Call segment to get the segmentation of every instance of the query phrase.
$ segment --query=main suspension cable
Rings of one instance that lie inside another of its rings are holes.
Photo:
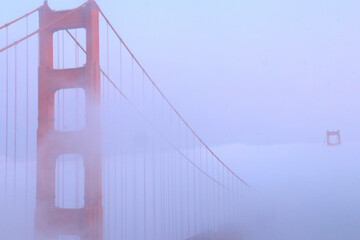
[[[138,60],[123,40],[105,15],[100,8],[98,8],[100,13],[104,19],[113,31],[116,36],[119,40],[122,43],[129,53],[134,60],[148,78],[153,85],[167,103],[176,114],[196,137],[205,147],[226,169],[240,181],[243,182],[246,186],[251,187],[234,172],[213,152],[210,148],[200,137],[190,126],[187,122],[171,103],[167,97],[165,95],[160,89],[155,82],[150,76],[145,69]]]
[[[152,124],[148,122],[150,121],[144,117],[140,112],[140,110],[136,109],[133,103],[123,92],[108,75],[104,70],[100,69],[100,71],[103,75],[111,84],[121,95],[129,104],[133,106],[142,117],[151,125]],[[168,139],[160,133],[160,131],[156,129],[158,133],[162,135],[166,140],[174,149],[180,153],[182,157],[186,159],[188,161],[199,170],[213,180],[219,184],[223,187],[226,188],[225,186],[208,174],[199,167],[193,162],[183,153]],[[76,39],[69,31],[66,31],[70,36],[79,46],[81,50],[85,53],[86,53],[86,51]],[[206,147],[196,135],[194,133],[194,135],[200,142],[200,143]],[[214,157],[217,158],[209,149],[210,148],[205,148],[207,149],[211,152]],[[145,71],[141,71],[147,76],[148,78],[148,76]],[[242,181],[242,182],[248,186],[245,182]],[[137,61],[134,57],[135,62],[137,62]],[[191,128],[189,130],[192,132]],[[155,88],[156,90],[156,86],[154,86]],[[108,26],[112,27],[111,25]],[[227,165],[223,166],[226,167],[226,166]]]
[[[86,2],[84,3],[78,7],[72,10],[58,18],[35,31],[16,41],[4,47],[0,49],[0,53],[22,42],[38,33],[39,33],[47,29],[56,23],[72,14],[77,11],[88,3],[89,2]]]
[[[43,5],[31,11],[16,19],[10,22],[5,24],[6,25],[1,26],[0,29],[1,31],[4,28],[6,28],[19,21],[25,18],[26,18],[39,10],[43,7]]]

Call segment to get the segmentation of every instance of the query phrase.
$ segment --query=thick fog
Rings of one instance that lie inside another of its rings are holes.
[[[320,239],[356,239],[360,236],[359,225],[360,221],[359,214],[359,206],[360,194],[358,190],[360,186],[359,167],[359,144],[346,143],[339,147],[328,147],[323,144],[297,144],[262,146],[252,146],[240,144],[232,144],[214,148],[223,158],[228,160],[231,167],[238,170],[240,174],[252,184],[253,190],[246,206],[244,239]]]
[[[245,1],[157,1],[139,0],[133,1],[97,0],[98,4],[127,45],[174,107],[204,142],[200,141],[159,93],[106,24],[104,19],[100,18],[100,67],[107,75],[101,74],[101,124],[102,187],[104,214],[104,239],[185,239],[198,234],[215,235],[223,234],[237,240],[304,239],[355,240],[360,238],[360,178],[359,77],[360,43],[359,19],[360,3],[350,0]],[[0,55],[0,239],[33,239],[36,200],[37,118],[37,95],[38,39],[36,35],[29,39],[29,50],[24,42]],[[65,154],[56,159],[55,186],[55,207],[60,208],[81,208],[85,206],[84,160],[78,154]],[[80,89],[58,90],[54,97],[54,129],[58,131],[72,131],[86,127],[86,93]],[[54,33],[54,69],[84,66],[86,56],[65,31]],[[17,1],[0,0],[0,26],[43,4],[43,0]],[[10,68],[9,77],[9,132],[5,133],[5,82],[6,68]],[[48,1],[53,10],[70,9],[78,6],[85,1]],[[340,130],[342,143],[337,146],[326,146],[326,130]],[[9,43],[26,34],[23,22],[9,29]],[[26,64],[25,51],[29,52],[29,106],[25,105]],[[85,47],[84,28],[69,31]],[[216,155],[250,186],[239,181],[217,160]],[[29,17],[29,33],[38,28],[37,14]],[[0,49],[6,45],[5,28],[0,33]],[[25,126],[26,108],[29,112],[29,127]],[[15,116],[15,85],[17,90],[17,111]],[[57,239],[72,240],[79,238],[64,236]]]

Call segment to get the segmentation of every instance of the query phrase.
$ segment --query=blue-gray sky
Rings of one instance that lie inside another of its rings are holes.
[[[97,0],[100,6],[119,32],[125,41],[161,88],[198,133],[210,144],[222,144],[236,142],[257,144],[303,142],[322,142],[326,128],[343,129],[344,141],[358,141],[360,132],[358,125],[359,113],[359,82],[360,74],[358,63],[360,59],[359,2],[347,0],[315,1],[306,0],[286,1],[282,0],[266,1],[262,0],[246,1],[155,1],[139,0],[131,1]],[[5,0],[0,1],[0,23],[4,23],[42,4],[41,0],[28,1],[18,0],[14,5]],[[84,1],[63,1],[49,0],[50,6],[55,9],[73,8]]]

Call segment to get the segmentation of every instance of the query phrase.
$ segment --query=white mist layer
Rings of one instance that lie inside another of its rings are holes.
[[[360,238],[360,151],[360,144],[346,144],[336,147],[327,147],[323,145],[296,144],[288,145],[253,146],[238,144],[215,147],[215,152],[219,153],[220,157],[226,160],[230,167],[248,182],[253,187],[247,199],[245,214],[241,219],[243,240],[265,240],[269,239],[284,240],[355,240]]]

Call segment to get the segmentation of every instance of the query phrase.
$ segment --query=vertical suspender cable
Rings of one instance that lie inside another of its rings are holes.
[[[239,206],[239,185],[238,180],[237,182],[235,178],[236,183],[235,181],[235,190],[236,188],[235,199],[236,197],[234,206],[236,209],[236,215],[238,219],[240,215]]]
[[[136,180],[137,178],[136,159],[134,149],[132,152],[133,176],[133,236],[134,240],[138,239],[137,238],[137,186]],[[134,103],[134,74],[133,59],[132,57],[131,75],[132,93],[132,100]]]
[[[59,114],[59,122],[61,121],[61,124],[59,123],[60,129],[65,130],[65,93],[64,89],[61,89],[61,94],[62,94],[61,98],[59,97],[62,100],[60,101],[59,99],[59,103],[61,110],[61,114]],[[62,207],[65,207],[65,158],[66,157],[62,156],[62,172],[61,170],[62,178]],[[64,30],[62,33],[62,50],[63,66],[63,70],[65,67],[65,45]],[[60,91],[59,94],[60,96]],[[60,103],[61,101],[61,105]]]
[[[174,174],[173,170],[174,170],[173,154],[173,150],[172,150],[170,151],[169,152],[170,156],[169,165],[170,178],[171,186],[170,184],[171,194],[171,203],[174,204],[175,195],[174,194]],[[171,207],[171,227],[172,239],[176,239],[175,232],[175,207],[173,204]],[[172,117],[173,119],[172,112],[171,110],[170,115],[170,139],[172,139],[172,128],[173,122]]]
[[[194,175],[193,179],[194,193],[193,197],[194,199],[194,235],[197,234],[197,208],[196,193],[197,195],[196,188],[196,181],[197,183],[196,174],[196,169],[197,168],[193,167],[193,171]],[[193,134],[193,151],[194,157],[193,155],[194,161],[193,159],[194,163],[196,159],[196,154],[195,137]]]
[[[15,84],[14,95],[14,204],[16,200],[16,185],[17,165],[17,45],[15,45],[15,54],[14,52],[15,58],[15,62],[14,60],[15,68],[15,73],[14,80]]]
[[[205,204],[206,202],[206,219],[207,231],[209,235],[210,226],[209,227],[210,220],[209,216],[210,211],[209,207],[210,201],[204,201]],[[208,157],[208,152],[206,148],[205,149],[205,161],[206,165],[205,166],[207,175],[208,174],[209,174]],[[209,181],[206,181],[205,192],[206,190],[206,200],[211,199],[209,195]],[[207,236],[209,237],[211,236]]]
[[[124,219],[124,239],[128,239],[128,197],[128,178],[128,170],[127,157],[125,151],[124,153],[124,166],[125,164],[124,171],[124,196],[125,200]]]
[[[222,219],[221,224],[225,223],[224,222],[225,216],[225,205],[226,207],[225,198],[225,188],[223,188],[222,195],[222,207],[221,205],[222,213]],[[222,182],[224,186],[226,186],[225,183],[225,178],[224,167],[222,167]]]
[[[237,204],[238,206],[238,213],[240,220],[241,223],[243,215],[242,210],[242,195],[241,197],[242,191],[242,183],[240,182],[238,182],[238,186],[237,189],[238,187],[237,193],[238,191],[237,195],[238,193],[238,202],[237,200],[238,204]]]
[[[79,163],[80,159],[76,156],[75,158],[74,156],[75,164],[75,204],[76,208],[79,208],[79,179]],[[75,126],[76,130],[79,130],[79,90],[77,87],[75,90]],[[79,47],[77,43],[75,41],[75,68],[78,68],[79,66]],[[75,39],[77,39],[77,29],[75,29]]]
[[[168,205],[167,203],[167,208],[168,214],[167,212],[168,218],[168,233],[167,238],[170,239],[172,235],[172,210],[173,208],[171,204],[172,204],[172,198],[171,192],[172,194],[171,177],[172,176],[171,169],[171,148],[168,143],[166,148],[167,154],[167,161],[166,159],[167,166],[166,164],[167,170],[167,199]],[[171,133],[171,132],[169,125],[168,127],[169,137]],[[170,119],[171,117],[171,110],[170,112]]]
[[[109,140],[111,132],[109,130],[107,136],[107,141],[105,141],[106,150],[107,156],[106,155],[107,161],[107,208],[107,234],[109,238],[110,236],[110,196],[110,170],[110,145]],[[110,85],[108,81],[106,80],[105,79],[106,87],[106,95],[105,93],[106,101],[106,119],[107,123],[109,123],[110,107]]]
[[[159,136],[160,143],[161,159],[160,166],[161,172],[160,176],[161,188],[161,199],[160,203],[161,209],[161,215],[160,213],[161,219],[161,233],[160,238],[165,238],[165,202],[164,198],[165,184],[165,180],[164,182],[165,176],[164,166],[165,160],[165,145],[161,138],[161,136]],[[162,132],[164,135],[165,131],[165,126],[164,107],[164,101],[161,101],[162,104],[161,109],[161,122]]]
[[[188,238],[190,233],[190,193],[189,180],[190,182],[189,175],[189,161],[186,161],[186,174],[187,188],[186,192],[187,198],[187,231],[186,238]],[[188,135],[188,130],[189,129],[185,128],[186,136],[186,155],[188,159],[190,159],[189,152]]]
[[[145,138],[143,142],[143,193],[144,197],[143,201],[144,207],[143,205],[144,210],[143,227],[144,227],[143,232],[144,230],[144,240],[148,239],[147,238],[147,224],[146,213],[147,209],[146,202],[146,136],[147,138],[146,132],[146,128],[145,123],[143,123],[144,131],[144,138]],[[145,113],[145,89],[144,72],[142,75],[142,100],[143,110]]]
[[[218,193],[217,191],[218,199],[218,207],[217,205],[218,213],[217,211],[218,217],[217,215],[218,219],[218,234],[220,231],[221,225],[220,227],[221,221],[221,189],[219,185],[218,187]],[[217,162],[217,172],[218,180],[221,181],[220,178],[220,169],[219,162]]]
[[[117,184],[116,183],[117,178],[116,175],[117,158],[116,160],[117,154],[117,147],[116,149],[117,143],[116,132],[115,130],[111,132],[112,136],[112,155],[111,154],[112,160],[112,167],[114,171],[112,171],[113,175],[113,188],[111,189],[115,190],[111,192],[113,193],[114,205],[113,203],[114,208],[112,212],[114,213],[114,225],[113,223],[115,235],[114,236],[116,235],[116,213],[117,215],[116,208],[116,202],[117,198],[116,193],[117,193],[116,188]],[[116,101],[116,89],[112,87],[112,96],[113,98],[111,102],[111,110],[112,108],[110,119],[111,117],[111,125],[113,129],[115,127],[116,115],[115,107]],[[109,231],[109,236],[111,236],[110,232]],[[113,238],[116,239],[116,237]]]
[[[58,32],[56,33],[57,39],[57,67],[59,70],[60,66],[60,33]]]
[[[165,222],[166,220],[167,226],[165,232],[166,232],[165,239],[169,239],[171,235],[171,225],[170,227],[171,221],[171,216],[170,211],[171,213],[171,207],[170,202],[171,204],[170,193],[170,171],[169,167],[170,163],[170,158],[169,153],[170,155],[169,147],[167,142],[165,142],[164,145],[164,149],[165,159],[164,163],[165,171],[165,208],[166,206],[165,213],[166,217]],[[165,129],[165,133],[169,133],[168,125],[164,125]],[[167,118],[167,114],[165,117]]]
[[[231,173],[227,171],[228,187],[228,202],[227,206],[228,218],[231,217],[230,213],[229,209],[230,211],[229,207],[231,206],[232,200],[232,192],[231,179],[230,179],[232,175]]]
[[[227,201],[226,190],[228,189],[224,188],[223,189],[223,220],[222,224],[224,228],[225,221],[226,222],[227,206]],[[223,180],[224,186],[229,187],[226,184],[225,180],[226,176],[226,171],[225,167],[222,167],[223,171]]]
[[[123,158],[124,166],[124,209],[124,239],[128,239],[128,166],[126,153],[124,150],[124,160]]]
[[[182,178],[183,172],[183,166],[182,164],[180,151],[181,151],[181,130],[180,119],[179,117],[178,126],[178,148],[180,149],[179,153],[178,154],[179,167],[177,173],[178,171],[179,187],[178,195],[179,205],[179,209],[181,209],[179,212],[179,223],[178,223],[180,230],[180,236],[183,240],[184,236],[182,227],[184,224],[183,219],[184,211],[182,210],[183,208],[184,203],[183,198],[183,182]]]
[[[108,235],[110,232],[109,230],[110,226],[110,158],[108,155],[107,166],[107,227]],[[107,71],[107,75],[110,76],[109,55],[109,26],[107,23],[106,36],[106,49]],[[109,111],[109,105],[108,107],[109,101],[109,85],[108,81],[106,81],[107,83],[107,102],[106,100],[107,114]]]
[[[60,164],[56,164],[56,175],[57,179],[56,188],[56,205],[59,206],[60,202],[59,194],[60,192]],[[56,109],[57,115],[57,122],[56,126],[57,130],[60,130],[60,92],[58,91],[56,95],[57,103]],[[57,32],[57,68],[60,68],[60,45],[59,32]]]
[[[109,73],[109,24],[107,24],[106,35],[106,61],[107,73],[105,73],[109,76],[110,76]]]
[[[208,202],[208,215],[209,217],[208,222],[209,230],[214,229],[213,222],[213,210],[212,212],[213,206],[212,207],[213,201],[209,201],[211,202]],[[213,154],[209,153],[210,155],[208,159],[208,171],[210,176],[214,177],[212,165],[212,155]],[[208,185],[208,199],[214,199],[213,196],[212,182],[209,182]]]
[[[229,207],[231,203],[231,190],[230,177],[230,173],[227,171],[226,170],[227,175],[226,173],[227,177],[227,202],[226,206],[227,220],[228,221],[230,216],[229,211]]]
[[[203,185],[202,176],[203,175],[199,174],[199,212],[200,212],[199,216],[200,220],[200,232],[203,233],[204,231],[204,213],[203,208],[202,195],[204,194],[202,191],[204,187]],[[200,169],[202,169],[202,153],[201,155],[202,150],[202,146],[200,140],[199,143],[199,154],[200,152],[199,165]]]
[[[168,240],[171,236],[171,197],[170,174],[170,149],[167,142],[165,144],[165,160],[166,184],[166,209],[166,220],[167,224],[166,233],[166,237]],[[169,129],[168,126],[164,126],[166,127],[166,133],[169,133]]]
[[[102,164],[101,162],[102,168],[102,192],[103,198],[102,196],[103,214],[103,224],[104,232],[103,234],[105,238],[106,228],[105,224],[106,218],[106,202],[105,175],[105,151],[105,147],[103,144],[102,149]],[[105,79],[104,74],[105,73],[101,72],[100,77],[100,94],[101,118],[104,119],[105,113]]]
[[[229,178],[230,174],[227,170],[226,172],[227,180],[227,192],[226,190],[227,195],[226,198],[227,196],[226,212],[227,213],[226,220],[228,222],[230,218],[229,205],[230,207],[231,201],[231,191],[230,176]]]
[[[179,161],[178,162],[179,154],[174,148],[174,176],[175,186],[174,190],[175,197],[174,195],[175,213],[175,225],[176,238],[178,238],[180,237],[179,233],[180,217],[180,210],[179,212],[180,205],[179,196],[180,186],[179,182],[178,173],[180,169],[178,165]],[[179,139],[177,139],[178,129],[178,123],[177,125],[175,120],[174,123],[174,145],[178,144]]]
[[[103,152],[103,157],[104,161],[103,162],[103,182],[104,202],[103,200],[104,208],[104,234],[105,238],[107,238],[108,228],[107,229],[108,217],[108,187],[107,189],[108,180],[106,175],[107,171],[107,167],[108,161],[106,160],[107,156],[107,147],[106,142],[104,139]],[[102,105],[104,120],[104,121],[106,125],[107,113],[107,105],[106,107],[107,101],[107,94],[106,96],[107,90],[107,82],[105,77],[103,74],[102,81]],[[108,133],[106,132],[103,134],[105,135]]]
[[[211,189],[212,196],[211,197],[212,201],[211,202],[210,209],[212,212],[212,227],[215,231],[216,224],[216,222],[215,215],[216,217],[215,210],[215,192],[215,185],[212,184]],[[214,159],[212,153],[211,156],[211,172],[213,177],[215,178],[214,167]]]
[[[25,142],[26,146],[25,153],[26,168],[25,177],[25,185],[26,183],[25,190],[25,199],[26,203],[25,204],[25,209],[26,229],[27,231],[28,223],[28,163],[29,145],[28,141],[29,137],[29,43],[27,38],[26,43],[26,127],[25,125],[26,131],[26,137]],[[28,35],[28,17],[26,17],[26,35]]]
[[[116,240],[117,238],[117,212],[118,209],[117,204],[117,192],[118,183],[117,185],[118,177],[118,173],[117,175],[118,167],[118,147],[120,146],[119,144],[118,129],[116,126],[114,136],[114,152],[115,156],[114,163],[115,164],[114,169],[115,180],[114,187],[114,195],[115,193],[114,202],[114,207],[115,217],[114,215],[115,220],[114,227],[115,225],[114,231],[115,235],[114,239]],[[116,95],[116,90],[117,89],[113,88],[114,104],[114,113],[112,113],[116,116],[112,119],[114,119],[114,128],[119,115],[118,112],[118,103]],[[120,81],[121,83],[121,78]]]
[[[236,191],[234,179],[232,174],[231,176],[232,180],[232,186],[233,192],[232,196],[233,194],[232,201],[232,209],[234,209],[233,213],[236,213],[235,205],[236,201]]]
[[[157,235],[156,226],[157,228],[156,219],[156,180],[155,176],[156,174],[155,169],[156,171],[155,160],[156,156],[155,155],[155,145],[154,140],[155,136],[154,135],[154,130],[152,133],[153,142],[152,145],[153,167],[152,166],[153,174],[152,172],[153,176],[153,228],[154,232],[153,233],[154,239],[157,239]],[[152,90],[152,115],[154,115],[155,111],[155,90],[153,85]],[[154,117],[153,118],[154,120]]]
[[[114,224],[115,228],[114,227],[115,235],[115,240],[117,239],[117,178],[117,173],[118,149],[118,140],[117,129],[115,129],[114,140],[115,161],[114,172],[115,177],[114,190],[115,197],[114,198],[114,202],[115,222]],[[113,88],[114,104],[115,109],[117,107],[117,103],[116,90],[117,89]],[[118,112],[114,110],[113,114],[115,115],[114,120],[114,128],[115,126],[115,121],[117,120]]]
[[[124,232],[124,214],[123,216],[124,208],[124,193],[123,195],[124,189],[124,175],[123,173],[124,167],[123,150],[122,152],[123,147],[121,147],[120,152],[120,174],[121,172],[120,179],[121,179],[120,186],[121,187],[120,192],[121,196],[120,197],[120,214],[121,212],[120,219],[120,227],[121,239],[125,239]],[[119,50],[119,80],[120,90],[122,87],[122,45],[120,41]],[[123,144],[122,131],[123,124],[120,127],[120,144]],[[120,109],[122,106],[122,98],[120,98]],[[120,114],[121,116],[121,111]]]
[[[6,134],[5,147],[5,196],[7,199],[8,175],[8,121],[9,115],[8,117],[9,109],[9,85],[9,65],[8,60],[9,62],[8,50],[6,50],[6,127],[5,132],[6,130],[5,136]],[[6,28],[6,46],[8,46],[8,28]]]
[[[131,58],[131,100],[134,104],[135,101],[134,100],[134,60],[135,59]]]
[[[237,187],[237,183],[235,179],[233,179],[233,187],[234,191],[233,196],[233,204],[232,206],[234,210],[233,212],[234,216],[234,219],[237,219],[238,215],[237,203],[238,203],[237,199],[238,195],[236,194],[238,194],[237,189],[238,189]]]
[[[101,161],[102,169],[102,193],[103,217],[103,233],[104,237],[106,237],[105,233],[106,233],[105,225],[106,217],[106,202],[105,175],[105,151],[105,147],[103,144],[102,149],[102,163]],[[101,118],[103,121],[105,114],[105,81],[104,74],[102,71],[100,74],[100,101],[101,111],[100,109],[101,114]]]
[[[240,211],[243,216],[244,213],[243,203],[244,204],[243,189],[244,185],[241,183],[240,188]]]

